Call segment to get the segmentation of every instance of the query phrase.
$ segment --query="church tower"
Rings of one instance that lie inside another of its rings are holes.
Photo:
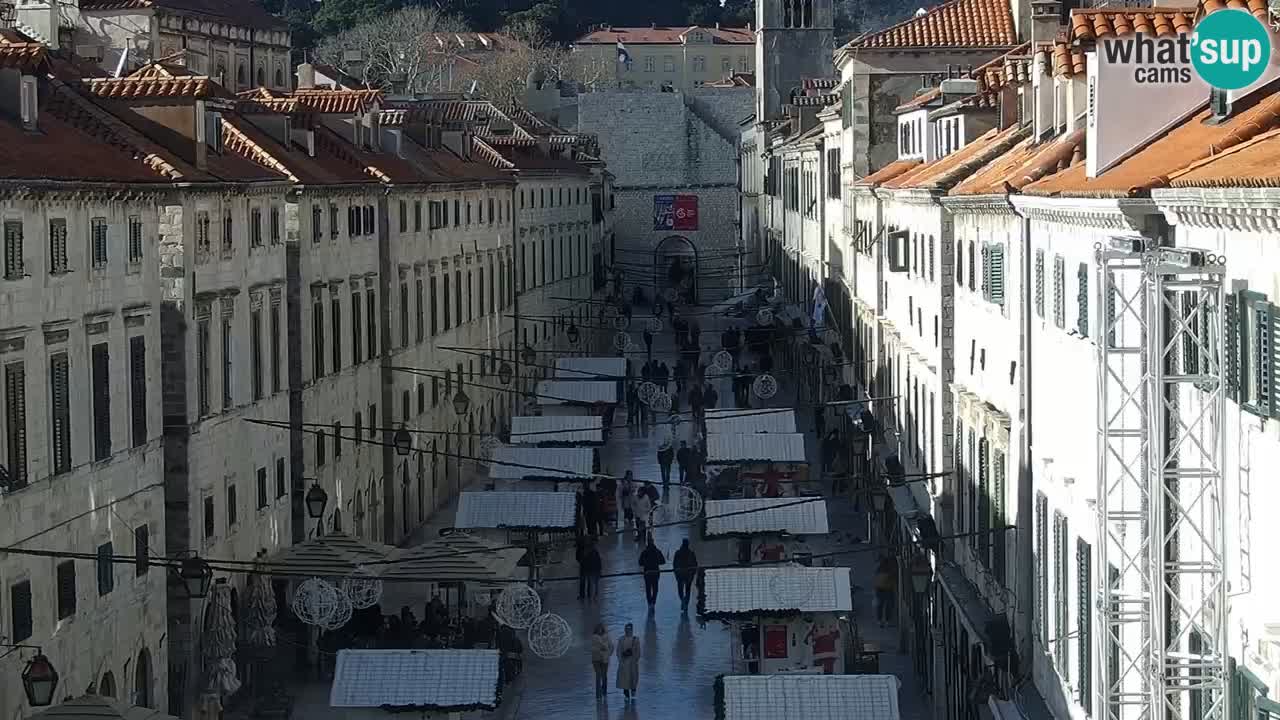
[[[793,90],[799,87],[803,78],[830,77],[833,73],[834,33],[834,0],[756,0],[756,19],[757,31],[755,52],[756,118],[761,122],[778,118]]]

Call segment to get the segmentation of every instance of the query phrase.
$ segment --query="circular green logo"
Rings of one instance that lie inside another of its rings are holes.
[[[1271,53],[1271,41],[1268,29],[1262,22],[1246,11],[1235,9],[1224,9],[1209,14],[1198,23],[1191,38],[1191,57],[1193,66],[1202,79],[1212,87],[1224,90],[1235,90],[1247,87],[1262,77],[1270,61]]]

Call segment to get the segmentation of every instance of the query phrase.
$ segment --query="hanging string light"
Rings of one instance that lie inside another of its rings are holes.
[[[766,400],[773,398],[777,394],[778,388],[778,384],[776,379],[770,374],[762,374],[755,379],[752,385],[752,389],[754,393],[758,398]]]
[[[383,583],[364,567],[358,567],[353,575],[343,580],[341,589],[348,599],[353,609],[360,610],[366,609],[378,603],[381,598],[383,589]]]
[[[733,358],[731,353],[726,350],[720,350],[713,356],[712,365],[715,370],[719,372],[727,372],[733,367]]]
[[[332,584],[320,578],[311,578],[299,584],[294,593],[290,607],[299,620],[306,624],[317,626],[325,626],[331,621],[338,610],[342,593]]]
[[[619,330],[614,336],[613,343],[614,348],[621,351],[626,351],[631,342],[630,336],[624,331]]]
[[[536,619],[530,626],[528,639],[530,649],[541,658],[548,659],[558,658],[564,655],[571,644],[572,636],[572,631],[566,620],[557,614],[549,613]]]
[[[337,601],[333,612],[326,623],[319,624],[323,629],[331,631],[337,630],[343,627],[350,621],[353,616],[353,605],[349,597],[343,592],[339,591],[337,595]]]
[[[500,593],[494,604],[494,614],[497,619],[504,624],[515,629],[524,629],[529,627],[542,615],[542,605],[541,598],[533,588],[523,583],[518,583],[509,586]]]

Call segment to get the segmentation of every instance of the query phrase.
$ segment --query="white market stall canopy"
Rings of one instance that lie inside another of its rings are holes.
[[[395,552],[395,547],[351,537],[341,532],[335,532],[319,537],[312,537],[301,543],[280,548],[276,553],[267,557],[264,562],[267,570],[276,570],[283,572],[305,573],[322,577],[346,577],[367,564],[377,565]]]
[[[496,709],[499,698],[499,670],[500,652],[496,650],[442,649],[438,650],[341,650],[338,654],[330,697],[330,706],[336,708],[377,708],[383,706],[409,706],[435,712],[461,712]]]
[[[740,533],[744,534],[776,532],[787,532],[793,534],[818,535],[830,533],[826,501],[820,498],[787,497],[783,498],[752,498],[705,501],[705,535],[710,536]]]
[[[556,361],[556,370],[555,379],[560,380],[604,380],[612,378],[621,379],[626,376],[626,358],[606,357],[583,357],[581,358],[561,358]]]
[[[617,403],[617,381],[548,380],[539,382],[535,393],[538,405],[596,404],[600,403],[613,404]]]
[[[737,615],[766,614],[770,611],[829,612],[850,612],[852,608],[849,568],[813,568],[790,564],[755,567],[709,569],[705,571],[704,597],[700,613],[708,615]],[[779,599],[775,587],[811,587],[808,597],[788,606]]]
[[[728,720],[899,720],[899,679],[892,675],[848,675],[781,674],[767,675],[724,676],[723,684],[722,709],[716,716]]]
[[[714,409],[706,412],[706,427],[709,434],[790,433],[796,433],[797,429],[794,409],[747,410]]]
[[[510,439],[513,444],[526,445],[535,445],[543,443],[588,444],[603,444],[602,420],[601,416],[581,415],[554,415],[552,416],[516,416],[511,419],[511,428]]]
[[[381,567],[377,577],[386,581],[426,581],[438,583],[467,582],[499,585],[511,581],[514,577],[519,563],[526,551],[494,541],[460,533],[456,533],[417,546],[400,550],[392,557],[394,561]]]
[[[496,479],[565,479],[589,477],[592,473],[594,449],[580,447],[558,448],[537,447],[528,445],[500,446],[493,450],[489,476]]]
[[[794,463],[806,463],[804,435],[799,433],[757,433],[753,434],[720,433],[707,435],[707,463],[714,465],[757,462]]]
[[[462,492],[453,526],[460,529],[536,528],[556,529],[573,527],[576,523],[577,494],[569,492]]]

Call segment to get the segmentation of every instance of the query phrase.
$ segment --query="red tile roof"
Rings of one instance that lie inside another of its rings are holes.
[[[952,0],[927,10],[925,14],[899,23],[883,30],[859,36],[848,43],[845,49],[975,48],[1010,48],[1018,44],[1014,23],[1008,2],[1001,0]]]
[[[882,168],[854,182],[854,187],[873,187],[899,176],[920,165],[920,160],[909,159],[894,161]]]
[[[17,68],[26,71],[31,71],[45,63],[47,56],[47,51],[44,45],[12,29],[0,29],[0,67],[7,68]]]
[[[1270,26],[1268,6],[1267,0],[1201,0],[1199,10],[1201,16],[1222,9],[1240,9],[1248,12]]]
[[[1280,187],[1280,129],[1268,132],[1219,154],[1196,162],[1170,176],[1169,187]]]
[[[1212,157],[1269,131],[1280,128],[1280,95],[1273,93],[1264,96],[1251,106],[1241,109],[1225,122],[1213,126],[1204,122],[1212,116],[1207,107],[1163,136],[1109,169],[1096,178],[1087,178],[1083,161],[1073,164],[1070,168],[1027,186],[1025,193],[1045,196],[1126,197],[1144,194],[1151,189],[1168,186],[1171,176],[1201,160]]]
[[[159,64],[153,64],[141,68],[128,76],[120,78],[92,78],[83,81],[84,86],[93,94],[101,98],[116,99],[157,98],[180,99],[195,99],[213,97],[230,99],[234,96],[208,77],[188,74],[175,75],[174,70],[184,70]]]
[[[583,35],[574,43],[580,45],[599,44],[614,45],[619,41],[628,44],[681,44],[686,33],[696,27],[709,35],[714,44],[755,44],[755,34],[750,28],[722,28],[691,26],[658,26],[656,27],[617,27],[603,28]]]
[[[359,89],[307,89],[290,92],[278,92],[262,87],[236,94],[240,112],[252,113],[256,112],[334,114],[352,114],[368,112],[381,103],[383,96],[381,90]]]
[[[1196,14],[1194,10],[1188,9],[1118,8],[1102,8],[1078,9],[1071,11],[1070,36],[1075,41],[1092,41],[1100,38],[1122,36],[1139,32],[1149,36],[1168,36],[1190,32],[1194,26]]]
[[[395,125],[417,122],[437,121],[447,123],[487,123],[497,109],[487,100],[427,100],[410,103],[391,103],[381,112],[382,124]]]
[[[1085,53],[1079,48],[1071,45],[1065,41],[1056,41],[1052,49],[1052,61],[1053,75],[1061,77],[1073,77],[1083,75],[1086,70],[1086,62]]]
[[[903,113],[918,110],[932,103],[941,99],[942,94],[940,87],[935,87],[917,95],[912,99],[902,104],[895,108],[894,113]]]
[[[1037,143],[1030,139],[1026,139],[955,186],[949,194],[955,196],[968,196],[1013,193],[1050,174],[1058,172],[1081,158],[1084,151],[1084,130],[1072,133],[1060,139],[1045,143]]]
[[[288,24],[283,20],[269,13],[259,4],[253,0],[79,0],[80,10],[84,12],[157,9],[176,14],[192,14],[220,20],[227,24],[263,29],[288,30]]]
[[[974,69],[970,75],[978,81],[980,91],[996,90],[1007,84],[1021,84],[1030,82],[1032,70],[1031,42],[1026,42]]]
[[[1026,136],[1028,130],[1015,125],[1003,131],[994,128],[955,152],[933,162],[924,164],[883,183],[882,187],[893,189],[932,189],[947,190],[1000,155],[1006,152]]]
[[[841,82],[839,78],[804,78],[802,81],[802,88],[805,90],[830,90],[838,88]]]

